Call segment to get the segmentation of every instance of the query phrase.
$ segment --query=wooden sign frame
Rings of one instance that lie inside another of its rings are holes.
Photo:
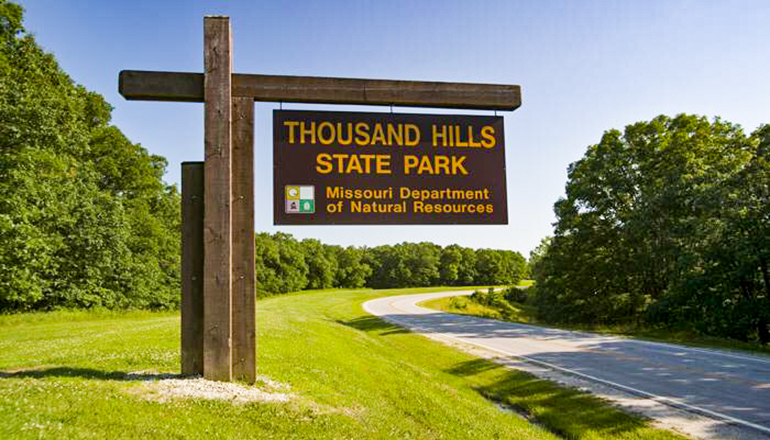
[[[204,102],[205,111],[205,163],[183,163],[182,214],[182,373],[187,374],[202,374],[206,379],[228,381],[235,379],[253,382],[256,376],[256,343],[254,249],[254,182],[253,159],[254,101],[435,107],[515,111],[521,104],[520,86],[504,85],[242,74],[232,73],[232,38],[229,18],[220,16],[204,17],[204,73],[134,71],[121,71],[119,77],[119,91],[126,100]]]

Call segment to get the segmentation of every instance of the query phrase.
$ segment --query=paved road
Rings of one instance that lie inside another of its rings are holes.
[[[366,302],[364,308],[367,312],[408,328],[476,346],[506,356],[513,357],[616,388],[711,418],[729,422],[770,438],[770,357],[749,355],[708,349],[691,348],[682,346],[568,331],[445,313],[417,306],[419,302],[435,298],[470,294],[470,292],[443,292],[439,293],[398,296],[378,299]]]

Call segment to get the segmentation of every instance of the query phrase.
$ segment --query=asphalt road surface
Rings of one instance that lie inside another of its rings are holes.
[[[363,306],[366,311],[396,324],[422,333],[431,334],[494,352],[504,357],[511,357],[617,389],[749,430],[755,435],[770,437],[770,357],[707,349],[561,330],[446,313],[417,306],[419,302],[434,298],[471,294],[467,291],[397,296],[367,301]]]

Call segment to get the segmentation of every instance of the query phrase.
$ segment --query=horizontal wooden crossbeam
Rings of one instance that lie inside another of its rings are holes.
[[[402,106],[500,110],[515,111],[521,104],[520,85],[510,85],[384,80],[245,74],[232,74],[232,96],[237,97],[248,97],[257,101],[314,103],[325,104],[386,105]],[[119,91],[125,99],[136,100],[204,102],[204,75],[200,73],[137,71],[121,71],[119,79]]]

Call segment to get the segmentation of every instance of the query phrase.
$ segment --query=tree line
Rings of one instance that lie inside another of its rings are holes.
[[[110,125],[111,107],[101,96],[75,84],[59,66],[52,55],[43,51],[22,25],[23,8],[11,2],[0,1],[0,311],[46,309],[57,307],[175,307],[179,301],[179,221],[180,198],[176,188],[162,182],[166,160],[129,141],[118,128]]]
[[[163,182],[166,160],[129,141],[117,127],[110,125],[111,107],[102,96],[77,85],[60,67],[53,56],[41,49],[22,23],[23,9],[12,1],[0,0],[0,189],[0,311],[48,310],[56,307],[176,308],[180,300],[180,197],[176,187]],[[316,240],[297,241],[288,234],[256,234],[256,268],[260,294],[267,295],[305,289],[414,286],[515,283],[525,272],[526,262],[520,254],[511,251],[475,250],[455,246],[442,247],[429,243],[409,243],[371,248],[328,246]]]
[[[730,122],[689,115],[658,118],[605,132],[599,143],[589,147],[582,159],[570,165],[565,197],[555,203],[555,233],[530,254],[530,266],[538,287],[526,296],[541,320],[553,323],[636,323],[656,326],[693,328],[705,334],[770,343],[770,126],[765,125],[749,134]],[[7,0],[0,0],[0,312],[50,309],[58,307],[176,308],[180,299],[179,196],[176,187],[163,182],[166,160],[129,141],[110,121],[111,108],[101,96],[77,85],[22,26],[23,8]],[[338,247],[279,233],[255,236],[259,295],[278,294],[302,289],[513,284],[526,275],[529,267],[518,252],[416,243],[372,247]]]
[[[730,122],[683,114],[675,117],[660,116],[652,120],[605,132],[599,143],[588,148],[583,158],[569,166],[566,195],[553,205],[557,219],[553,236],[543,242],[529,257],[538,291],[533,297],[540,319],[553,323],[635,323],[673,328],[692,328],[704,334],[770,343],[770,178],[770,126],[764,125],[749,135]]]
[[[505,285],[514,284],[527,275],[528,266],[524,257],[518,252],[504,250],[482,249],[476,250],[456,245],[443,247],[429,242],[363,247],[328,245],[314,239],[297,240],[288,234],[282,233],[269,234],[261,233],[255,237],[257,286],[260,296],[284,293],[306,289],[347,288],[392,288],[446,285]]]

